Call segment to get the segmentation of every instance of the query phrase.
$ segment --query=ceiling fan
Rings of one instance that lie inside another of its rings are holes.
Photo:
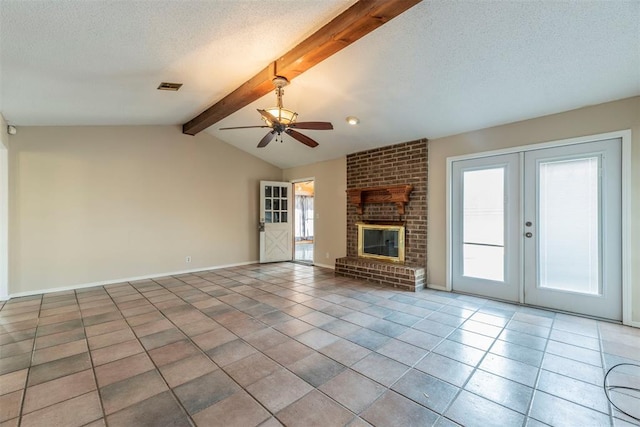
[[[283,87],[287,86],[289,82],[285,77],[277,76],[272,80],[276,88],[277,102],[277,106],[265,109],[257,109],[266,125],[256,126],[226,127],[219,130],[255,128],[269,128],[273,129],[264,136],[257,146],[259,148],[264,147],[271,142],[276,135],[282,138],[282,133],[287,134],[302,143],[312,148],[319,145],[315,140],[297,131],[296,129],[321,130],[330,130],[334,128],[330,122],[296,122],[297,113],[283,108],[282,103]]]

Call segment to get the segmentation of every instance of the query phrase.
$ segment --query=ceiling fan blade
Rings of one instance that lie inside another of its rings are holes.
[[[266,134],[262,139],[257,146],[259,148],[265,147],[268,143],[269,144],[274,137],[277,131],[273,130],[272,131]]]
[[[301,129],[318,130],[333,130],[333,125],[329,122],[295,122],[288,125],[291,128]]]
[[[292,137],[302,143],[312,148],[313,148],[319,145],[316,141],[307,136],[296,131],[292,129],[287,129],[285,132]]]
[[[219,128],[219,130],[239,129],[256,128],[270,128],[269,126],[261,125],[259,126],[247,126],[233,127],[229,127]]]
[[[258,112],[266,119],[271,123],[279,123],[278,119],[270,113],[263,109],[257,109]]]

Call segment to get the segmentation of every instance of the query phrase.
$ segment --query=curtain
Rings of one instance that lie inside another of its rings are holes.
[[[295,234],[296,240],[313,240],[314,233],[313,226],[314,211],[313,210],[313,196],[297,195],[295,197],[295,213],[296,217],[295,226]]]

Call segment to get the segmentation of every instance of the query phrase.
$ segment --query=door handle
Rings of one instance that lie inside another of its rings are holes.
[[[529,232],[526,232],[525,235],[525,237],[530,238],[533,236],[533,233]]]
[[[262,220],[260,223],[259,221],[259,226],[258,228],[259,232],[264,232],[265,230],[265,224]]]

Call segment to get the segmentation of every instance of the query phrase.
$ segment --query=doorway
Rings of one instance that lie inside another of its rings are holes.
[[[294,183],[294,261],[312,264],[314,260],[314,180],[310,179]]]
[[[621,138],[546,148],[452,162],[451,193],[451,283],[453,290],[537,306],[615,320],[622,320],[622,220]]]

